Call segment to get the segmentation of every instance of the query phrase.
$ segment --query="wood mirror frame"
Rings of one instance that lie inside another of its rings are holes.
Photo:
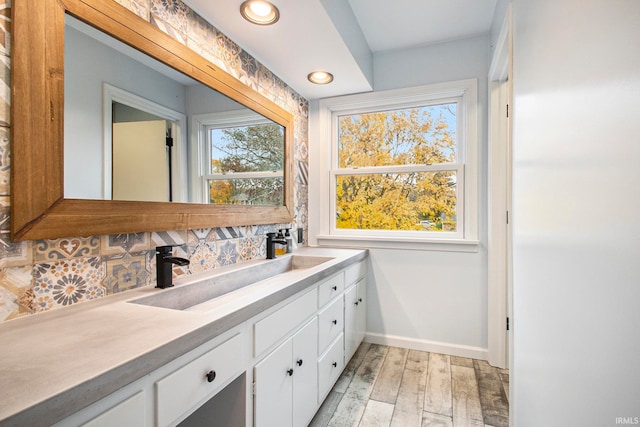
[[[11,237],[15,240],[26,240],[127,233],[291,222],[293,215],[293,115],[133,13],[111,0],[19,0],[12,4],[11,137]],[[284,206],[201,205],[189,203],[147,202],[72,199],[64,198],[63,156],[64,148],[64,37],[66,13],[110,35],[231,98],[285,127]]]

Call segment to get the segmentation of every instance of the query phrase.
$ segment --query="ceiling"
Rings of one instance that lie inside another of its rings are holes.
[[[404,49],[489,33],[497,0],[270,0],[280,9],[280,20],[273,26],[258,26],[245,21],[238,11],[243,0],[212,1],[208,0],[182,0],[188,5],[238,44],[304,97],[312,99],[369,91],[373,89],[373,56],[382,52]],[[334,73],[335,79],[331,84],[323,86],[313,85],[305,79],[309,72],[321,69]]]

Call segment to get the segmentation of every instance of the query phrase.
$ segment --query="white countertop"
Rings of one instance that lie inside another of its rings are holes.
[[[0,324],[0,386],[2,393],[0,407],[0,425],[43,425],[52,424],[138,379],[217,336],[341,269],[366,257],[366,251],[360,250],[317,248],[303,248],[293,252],[298,255],[330,257],[335,259],[314,267],[293,272],[283,277],[264,280],[215,299],[188,310],[176,310],[129,303],[128,301],[165,290],[147,287],[121,293],[70,307],[37,314],[5,322]],[[223,274],[258,262],[254,261],[214,270],[210,273]],[[194,275],[175,279],[176,286],[193,281]]]

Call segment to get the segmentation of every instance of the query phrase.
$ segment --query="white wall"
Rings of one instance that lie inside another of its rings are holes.
[[[478,253],[370,249],[372,264],[372,279],[369,284],[369,297],[367,329],[371,339],[387,338],[394,344],[486,358],[487,337],[486,228],[486,129],[487,81],[489,49],[489,37],[485,36],[394,52],[374,55],[374,90],[384,90],[472,78],[478,78],[480,136],[479,165],[480,207],[479,232],[481,243]],[[319,169],[318,160],[321,153],[329,148],[324,141],[317,141],[317,101],[310,103],[310,188],[309,203],[310,245],[317,244],[314,235],[319,228],[318,219],[314,213],[325,208],[326,203],[319,199],[318,182],[327,175]]]
[[[514,0],[514,159],[514,365],[512,371],[512,408],[516,426],[615,426],[617,417],[639,417],[640,355],[640,190],[640,122],[638,118],[638,96],[640,92],[640,2],[634,0],[585,1],[579,0]]]

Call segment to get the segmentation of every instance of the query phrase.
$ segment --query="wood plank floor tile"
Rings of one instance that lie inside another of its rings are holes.
[[[332,390],[328,395],[317,412],[308,427],[326,427],[334,413],[339,403],[343,396],[343,393],[337,392]]]
[[[371,399],[368,402],[361,420],[358,427],[389,427],[394,409],[394,405],[385,402],[381,402]]]
[[[421,427],[453,427],[453,421],[451,417],[438,414],[428,413],[430,412],[423,412],[422,425]]]
[[[500,375],[502,381],[503,387],[504,393],[505,391],[505,396],[507,400],[507,404],[509,401],[509,395],[510,391],[509,384],[509,375],[510,374],[501,372]]]
[[[469,367],[474,367],[473,363],[473,359],[462,357],[454,356],[450,356],[451,364],[452,365],[462,366]]]
[[[474,368],[458,366],[451,366],[453,405],[453,422],[455,426],[465,426],[474,427],[479,426],[484,427],[483,417],[476,377]]]
[[[505,395],[499,369],[493,367],[483,360],[474,360],[474,367],[479,389],[479,394],[483,417],[485,423],[499,427],[508,427],[508,402]]]
[[[358,349],[311,423],[311,427],[385,426],[398,427],[508,427],[508,416],[509,370],[492,367],[485,361],[364,343]],[[386,400],[373,399],[374,395]]]
[[[434,353],[430,353],[429,357],[427,379],[424,404],[424,411],[447,416],[452,416],[452,377],[451,372],[450,357],[446,355]]]
[[[373,388],[370,399],[395,405],[398,394],[408,353],[408,349],[395,347],[389,347],[387,354]]]
[[[327,426],[336,427],[340,427],[357,426],[363,414],[373,386],[389,347],[373,344],[371,344],[361,364],[346,390],[333,416]]]
[[[355,373],[360,366],[370,346],[370,343],[363,342],[359,346],[354,355],[348,363],[345,369],[340,376],[333,389],[336,391],[343,393],[345,392]]]
[[[391,424],[392,427],[420,427],[423,420],[423,408],[427,377],[427,369],[429,357],[429,353],[415,350],[409,350],[398,394]]]

